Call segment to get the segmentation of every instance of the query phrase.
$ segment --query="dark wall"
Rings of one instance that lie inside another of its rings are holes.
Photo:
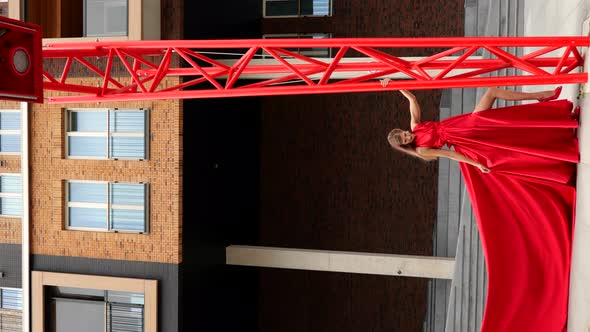
[[[0,272],[4,272],[4,277],[0,279],[0,287],[17,288],[21,288],[22,282],[22,273],[21,254],[22,250],[20,244],[0,244]]]
[[[32,255],[32,270],[66,273],[119,277],[158,280],[158,331],[165,332],[175,332],[180,330],[179,315],[179,266],[175,264],[124,261],[120,260],[91,259],[78,257],[46,256],[45,255]]]
[[[260,21],[262,13],[262,0],[233,0],[231,1],[186,1],[184,15],[184,33],[185,39],[233,39],[256,38],[260,38]]]
[[[234,98],[229,99],[194,100],[184,101],[184,166],[183,187],[185,188],[183,234],[182,292],[184,305],[184,331],[194,331],[196,327],[221,331],[251,331],[257,328],[257,270],[225,266],[225,247],[230,244],[256,244],[258,235],[259,169],[259,112],[260,106],[258,98]]]
[[[432,237],[437,208],[437,162],[427,163],[395,152],[387,145],[386,134],[394,127],[409,129],[408,103],[398,92],[270,97],[262,99],[260,154],[260,245],[269,246],[418,255],[432,255]],[[385,277],[331,273],[260,269],[259,302],[260,331],[420,331],[426,313],[427,283],[426,279]],[[263,33],[332,33],[336,37],[382,37],[459,36],[463,35],[463,2],[443,0],[334,0],[334,17],[319,18],[263,19],[262,26]],[[437,119],[441,93],[437,91],[415,91],[422,107],[424,121]],[[428,54],[424,51],[401,48],[394,53],[403,56]]]
[[[437,166],[394,153],[385,140],[388,131],[394,127],[409,128],[408,104],[398,93],[378,93],[199,100],[184,101],[184,205],[182,282],[185,332],[195,330],[195,326],[221,330],[270,331],[420,331],[426,310],[427,280],[333,273],[224,266],[225,245],[234,244],[423,255],[432,255],[432,234],[436,216]],[[263,33],[323,32],[339,37],[374,36],[460,36],[463,32],[463,0],[409,0],[334,0],[334,17],[323,18],[262,19],[262,0],[185,2],[185,39],[259,38]],[[438,115],[440,92],[416,92],[424,110],[423,120],[435,120]],[[410,49],[401,49],[399,55],[421,55]]]

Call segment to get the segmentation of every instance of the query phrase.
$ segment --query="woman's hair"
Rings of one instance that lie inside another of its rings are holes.
[[[417,153],[415,148],[409,144],[402,144],[403,139],[402,138],[402,134],[404,130],[396,128],[389,132],[387,139],[389,143],[393,149],[410,155],[423,160],[430,160]]]

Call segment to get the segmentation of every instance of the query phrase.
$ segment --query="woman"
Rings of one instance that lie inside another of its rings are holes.
[[[575,190],[573,185],[579,153],[574,131],[578,124],[571,114],[572,103],[566,100],[556,100],[561,90],[524,93],[492,88],[487,91],[472,113],[453,117],[439,122],[421,122],[419,105],[414,95],[407,91],[399,91],[410,101],[411,131],[392,130],[387,138],[393,148],[426,160],[444,157],[458,161],[471,199],[480,234],[488,271],[488,289],[482,331],[566,331],[571,241],[574,218]],[[538,100],[538,103],[493,109],[492,105],[497,98],[508,100]],[[455,150],[440,149],[444,144]]]

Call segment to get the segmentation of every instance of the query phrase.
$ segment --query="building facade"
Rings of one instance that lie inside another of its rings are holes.
[[[0,318],[20,317],[12,302],[31,309],[21,325],[36,332],[51,331],[55,325],[68,332],[86,326],[116,330],[118,322],[126,320],[145,331],[192,331],[200,329],[263,331],[391,331],[420,331],[426,311],[427,280],[353,274],[253,268],[225,265],[227,246],[233,244],[394,254],[432,255],[432,230],[436,214],[436,165],[401,157],[391,152],[385,139],[388,130],[409,121],[404,99],[393,93],[351,95],[242,98],[223,100],[174,100],[123,102],[103,104],[27,105],[5,102],[0,103],[0,170],[2,211],[0,215],[1,295],[6,291],[8,307],[0,309]],[[271,38],[314,38],[380,36],[461,36],[463,1],[357,1],[251,0],[227,3],[172,0],[52,1],[26,1],[22,7],[10,0],[8,10],[11,17],[43,25],[47,41],[174,39]],[[436,119],[440,96],[438,92],[419,92],[425,119]],[[296,51],[319,57],[330,56],[330,49]],[[79,72],[74,79],[101,84],[87,73]],[[26,141],[26,150],[13,146],[14,134]],[[9,215],[22,206],[27,216]],[[23,289],[25,300],[18,300],[19,289]],[[405,49],[401,55],[421,55]],[[21,280],[21,270],[26,270],[27,278]],[[21,193],[10,188],[25,186]],[[21,253],[30,258],[21,263]]]

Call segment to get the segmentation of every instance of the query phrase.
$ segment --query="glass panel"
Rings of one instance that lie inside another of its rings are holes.
[[[51,325],[55,326],[55,331],[64,332],[77,332],[81,331],[90,332],[104,332],[106,328],[105,309],[105,303],[97,301],[71,300],[65,299],[54,299],[52,303],[52,320]]]
[[[140,293],[134,293],[118,291],[107,291],[107,301],[109,302],[118,303],[131,304],[144,305],[144,294]]]
[[[140,232],[145,232],[145,215],[143,210],[133,210],[115,209],[111,209],[111,230],[120,230]]]
[[[85,26],[86,36],[127,36],[127,19],[128,15],[127,0],[86,0]]]
[[[291,16],[298,15],[298,0],[266,0],[266,16]]]
[[[113,132],[133,132],[144,133],[145,127],[145,112],[134,112],[114,111],[110,111],[110,130]]]
[[[68,139],[68,155],[74,157],[74,156],[85,157],[107,157],[107,137],[91,137],[69,136]]]
[[[145,159],[145,137],[115,137],[110,137],[110,148],[111,158],[130,158]]]
[[[112,183],[111,186],[111,204],[116,205],[134,205],[138,206],[143,207],[145,203],[145,184],[132,184]]]
[[[20,112],[0,112],[0,129],[3,130],[20,130],[21,128],[20,117],[21,119]]]
[[[50,288],[53,294],[58,297],[74,297],[72,296],[81,297],[86,297],[99,298],[100,300],[104,300],[105,292],[104,290],[82,288],[68,287],[58,286],[60,287],[54,287]]]
[[[22,289],[15,289],[3,288],[1,291],[1,308],[5,309],[22,310]]]
[[[9,135],[3,134],[5,135],[0,135],[0,152],[10,152],[15,153],[13,152],[19,153],[21,150],[21,139],[20,135]]]
[[[9,198],[4,197],[0,198],[0,215],[11,216],[21,216],[22,210],[21,203],[21,199],[19,198]]]
[[[76,182],[68,182],[69,192],[68,191],[69,198],[69,202],[99,203],[107,203],[107,183]]]
[[[143,322],[144,310],[143,306],[138,306],[115,304],[109,304],[108,326],[110,327],[109,332],[143,332]]]
[[[324,16],[330,14],[330,0],[301,0],[301,15],[305,15]]]
[[[107,209],[87,208],[75,208],[69,207],[69,227],[89,228],[102,229],[106,229],[107,223]]]
[[[21,178],[20,176],[16,176],[4,175],[5,176],[0,176],[0,192],[5,193],[16,193],[20,194],[22,189],[21,184]]]
[[[107,115],[106,111],[103,112],[71,112],[70,117],[70,131],[87,132],[107,132]]]

